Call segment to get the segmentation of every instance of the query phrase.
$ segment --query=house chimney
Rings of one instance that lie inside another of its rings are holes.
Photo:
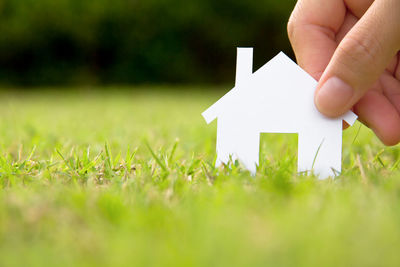
[[[237,56],[236,77],[236,85],[234,86],[238,86],[247,81],[248,78],[252,75],[253,71],[253,48],[248,48],[238,47],[237,50]]]

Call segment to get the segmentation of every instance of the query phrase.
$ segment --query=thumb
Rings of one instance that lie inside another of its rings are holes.
[[[351,108],[379,78],[392,59],[400,48],[400,1],[396,0],[377,0],[370,7],[364,15],[343,39],[340,43],[319,82],[315,96],[315,103],[320,112],[328,116],[335,117],[343,114]]]

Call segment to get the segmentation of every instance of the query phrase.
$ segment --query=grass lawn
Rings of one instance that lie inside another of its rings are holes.
[[[0,256],[1,266],[242,266],[400,266],[400,192],[399,147],[385,148],[366,127],[357,124],[344,132],[342,176],[318,182],[313,176],[297,176],[296,170],[297,135],[262,135],[261,165],[255,178],[235,164],[230,168],[213,169],[215,153],[216,123],[208,126],[199,114],[221,96],[224,91],[182,89],[174,92],[158,88],[144,88],[132,91],[111,90],[106,91],[38,92],[0,93]]]

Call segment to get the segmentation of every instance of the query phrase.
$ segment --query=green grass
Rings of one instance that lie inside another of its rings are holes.
[[[384,148],[367,128],[358,124],[344,132],[342,176],[320,182],[311,176],[300,176],[296,174],[297,139],[295,135],[262,135],[261,167],[253,178],[236,163],[229,168],[214,169],[216,124],[207,126],[199,114],[222,95],[223,91],[181,89],[176,92],[149,88],[132,91],[119,91],[112,88],[108,91],[77,91],[57,93],[47,91],[32,93],[0,93],[0,256],[1,266],[228,266],[398,266],[400,262],[400,192],[399,147]]]

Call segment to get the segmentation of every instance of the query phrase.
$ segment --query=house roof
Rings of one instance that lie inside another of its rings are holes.
[[[243,98],[243,90],[247,90],[252,89],[245,86],[253,80],[249,79],[256,79],[260,78],[260,75],[266,75],[273,76],[277,74],[289,72],[294,77],[288,77],[291,79],[298,79],[303,81],[301,82],[308,81],[308,86],[299,86],[303,88],[310,88],[310,90],[314,90],[313,85],[314,83],[316,87],[316,82],[313,78],[282,52],[281,52],[273,58],[255,72],[249,76],[247,81],[241,81],[239,85],[236,82],[236,86],[201,114],[209,124],[218,117],[221,112],[226,112],[227,107],[235,100]],[[345,121],[350,125],[354,124],[358,117],[351,111],[338,118]]]
[[[226,104],[231,99],[243,89],[243,85],[242,87],[237,85],[227,93],[205,111],[202,114],[208,124],[218,117],[218,116],[223,109]],[[281,52],[273,58],[251,75],[250,79],[251,78],[262,73],[268,69],[274,67],[274,65],[283,63],[288,64],[292,64],[301,70],[301,68],[282,52]]]

